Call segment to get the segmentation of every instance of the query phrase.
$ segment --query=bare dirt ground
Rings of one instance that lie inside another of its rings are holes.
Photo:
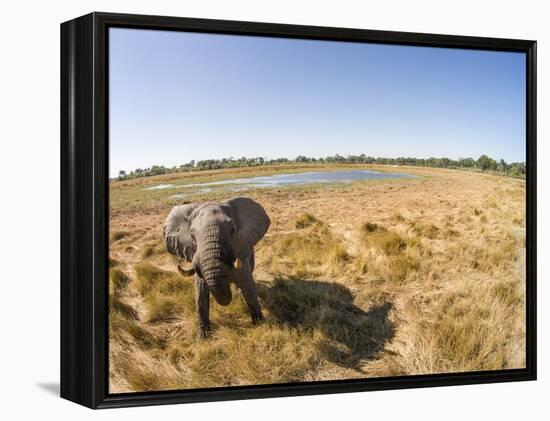
[[[524,367],[525,361],[525,181],[505,177],[451,170],[399,168],[400,172],[417,175],[414,179],[363,181],[345,185],[312,185],[299,188],[258,189],[245,193],[263,205],[273,222],[265,238],[258,244],[256,278],[266,321],[260,326],[252,326],[242,299],[238,296],[228,308],[212,307],[213,335],[207,341],[197,341],[192,279],[177,275],[175,259],[166,253],[162,240],[162,224],[171,207],[179,201],[159,195],[149,201],[142,186],[153,181],[141,179],[112,184],[111,192],[110,375],[110,392],[175,389],[465,371]],[[224,199],[237,194],[219,192],[189,200]],[[155,183],[188,177],[198,178],[196,174],[155,177]],[[200,180],[220,177],[220,171],[200,175]],[[225,176],[242,177],[243,173],[227,170]]]

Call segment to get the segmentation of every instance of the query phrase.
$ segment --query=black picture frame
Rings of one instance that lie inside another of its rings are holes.
[[[95,12],[61,24],[61,397],[91,408],[101,408],[319,394],[532,380],[536,379],[536,47],[535,41],[308,26]],[[495,371],[329,381],[305,383],[228,387],[194,390],[108,394],[108,336],[107,321],[108,299],[108,121],[108,31],[109,27],[119,27],[341,41],[522,52],[526,53],[526,146],[527,150],[526,293],[526,368]]]

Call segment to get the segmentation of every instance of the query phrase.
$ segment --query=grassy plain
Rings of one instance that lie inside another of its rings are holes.
[[[516,368],[525,366],[525,180],[455,170],[411,167],[301,165],[182,173],[110,183],[110,392],[124,392],[323,380]],[[266,321],[253,327],[243,300],[238,293],[229,307],[211,306],[212,334],[208,340],[198,341],[193,281],[178,274],[174,257],[166,253],[162,239],[162,224],[171,207],[181,203],[224,199],[238,195],[248,195],[263,205],[273,221],[269,231],[257,247],[255,276]],[[251,190],[236,194],[223,187],[208,191],[198,183],[284,172],[323,171],[363,168],[412,174],[417,178],[358,181],[350,184],[324,184]],[[145,190],[160,184],[189,185],[185,187]]]

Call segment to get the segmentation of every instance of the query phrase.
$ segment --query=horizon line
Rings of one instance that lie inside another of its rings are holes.
[[[428,160],[433,159],[447,159],[450,161],[458,161],[470,159],[477,161],[484,155],[498,163],[502,161],[508,165],[517,164],[526,164],[526,160],[521,160],[507,161],[504,159],[496,159],[487,154],[482,154],[476,158],[472,156],[460,156],[457,158],[450,158],[447,156],[432,156],[425,158],[401,155],[395,156],[381,156],[369,155],[364,153],[358,154],[352,154],[342,155],[337,153],[333,155],[327,155],[318,157],[299,154],[295,158],[290,158],[283,156],[274,157],[262,156],[249,156],[243,155],[239,157],[229,156],[231,157],[198,159],[191,159],[186,162],[178,164],[162,164],[158,163],[129,170],[131,173],[138,169],[145,170],[154,167],[158,167],[170,169],[188,165],[196,168],[198,163],[208,161],[217,161],[236,162],[243,159],[249,160],[262,159],[266,161],[287,160],[289,163],[294,162],[308,163],[311,159],[322,160],[339,157],[346,159],[354,157],[360,157],[376,159],[389,159],[393,160],[400,159]],[[297,161],[302,157],[308,160],[308,161]],[[123,171],[128,172],[126,169],[119,169],[118,172]],[[193,162],[193,166],[189,165]]]

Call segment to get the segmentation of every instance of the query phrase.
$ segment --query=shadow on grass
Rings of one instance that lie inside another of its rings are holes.
[[[388,318],[392,304],[386,301],[373,305],[366,311],[354,305],[353,296],[348,288],[338,283],[290,278],[292,279],[278,279],[272,284],[258,283],[258,291],[264,305],[277,322],[293,328],[309,331],[319,330],[325,338],[318,343],[321,355],[338,365],[360,371],[360,361],[376,358],[378,354],[384,350],[385,346],[394,336],[394,328]]]

